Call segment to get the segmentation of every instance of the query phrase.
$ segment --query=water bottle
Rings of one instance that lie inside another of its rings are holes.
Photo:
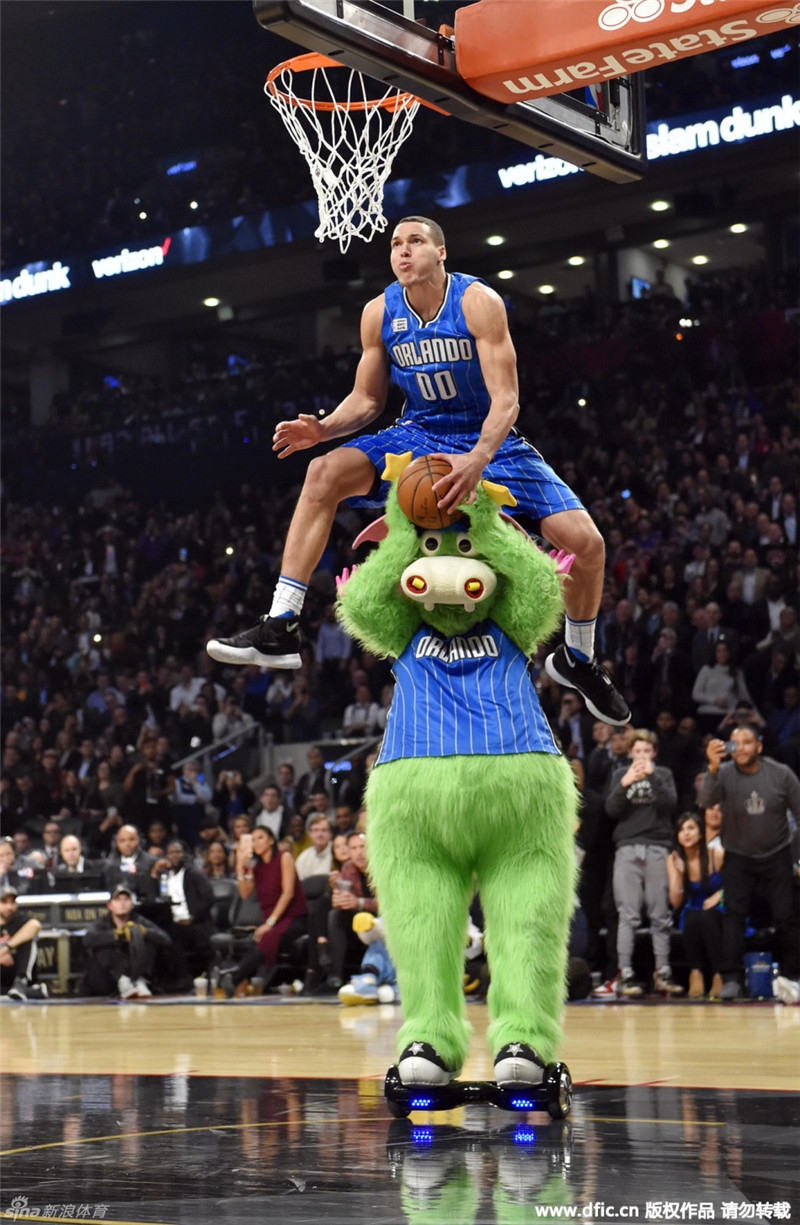
[[[162,873],[159,878],[159,896],[162,901],[170,902],[170,898],[168,876],[166,873]]]

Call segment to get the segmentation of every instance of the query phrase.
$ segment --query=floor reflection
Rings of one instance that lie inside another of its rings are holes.
[[[388,1118],[379,1080],[350,1081],[173,1076],[7,1076],[0,1087],[0,1120],[4,1173],[0,1212],[40,1217],[152,1222],[251,1222],[254,1214],[279,1222],[412,1222],[416,1225],[509,1225],[574,1217],[587,1222],[630,1218],[688,1220],[786,1218],[800,1209],[800,1176],[797,1159],[798,1095],[646,1086],[624,1088],[577,1086],[571,1119],[555,1123],[545,1115],[508,1115],[485,1106],[398,1121]]]

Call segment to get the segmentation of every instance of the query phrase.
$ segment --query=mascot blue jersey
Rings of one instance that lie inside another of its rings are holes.
[[[401,758],[534,753],[560,754],[528,673],[526,656],[496,624],[485,620],[465,634],[446,638],[428,626],[421,626],[394,665],[395,689],[377,765]]]
[[[384,291],[385,308],[382,326],[382,340],[391,361],[390,379],[405,393],[406,405],[402,415],[434,434],[480,433],[489,408],[490,398],[481,373],[475,341],[464,320],[462,301],[465,290],[478,278],[455,273],[448,274],[443,303],[435,318],[426,323],[415,313],[399,283],[395,282]]]

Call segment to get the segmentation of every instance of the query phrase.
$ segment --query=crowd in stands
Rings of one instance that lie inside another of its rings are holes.
[[[60,12],[58,6],[26,18],[34,27],[10,24],[4,38],[15,50],[3,62],[8,94],[2,156],[2,268],[152,239],[162,241],[165,233],[308,200],[311,190],[305,164],[261,90],[268,71],[291,53],[289,43],[257,28],[249,5],[207,4],[188,11],[180,4],[162,4]],[[797,36],[783,31],[760,40],[758,62],[731,67],[740,47],[647,69],[646,114],[653,120],[777,94],[795,88]],[[424,109],[417,115],[415,139],[399,152],[394,173],[398,178],[447,170],[464,162],[464,139],[459,125]],[[481,128],[471,128],[469,160],[475,162],[504,157],[510,146],[507,139]],[[454,19],[443,5],[418,4],[418,12],[435,28]],[[91,64],[91,90],[86,89],[85,64]]]
[[[16,857],[48,853],[47,829],[78,835],[85,858],[107,856],[125,824],[149,847],[152,818],[185,843],[182,855],[200,853],[208,875],[220,874],[234,840],[233,822],[250,816],[297,853],[307,850],[314,797],[294,795],[290,778],[237,778],[232,770],[202,780],[185,757],[243,727],[260,725],[279,743],[312,743],[344,732],[366,738],[379,736],[391,695],[390,663],[360,651],[335,623],[335,575],[358,560],[351,544],[370,516],[343,506],[305,604],[303,666],[295,673],[220,668],[203,651],[207,638],[236,632],[268,608],[300,469],[282,468],[265,447],[262,479],[241,481],[232,461],[229,476],[185,508],[167,483],[152,493],[119,480],[111,461],[83,471],[82,493],[58,500],[36,479],[20,480],[24,444],[35,456],[39,435],[30,429],[7,442],[3,511],[0,717],[2,726],[2,833],[17,840]],[[797,496],[800,393],[792,358],[797,335],[786,283],[762,270],[697,280],[689,307],[667,296],[619,307],[604,337],[588,301],[560,304],[532,316],[508,303],[519,356],[523,428],[582,498],[605,537],[608,569],[597,631],[598,651],[633,709],[633,726],[658,732],[657,763],[674,777],[675,812],[705,817],[697,799],[707,742],[745,719],[761,728],[765,755],[798,771],[798,581]],[[593,722],[574,693],[561,691],[543,672],[544,646],[531,665],[542,705],[584,789],[584,891],[591,968],[610,979],[615,971],[615,913],[608,889],[614,850],[605,804],[615,767],[628,766],[629,737]],[[353,354],[323,357],[293,385],[293,366],[254,361],[252,371],[189,367],[177,392],[188,411],[230,413],[233,401],[258,418],[267,441],[274,420],[304,409],[306,395],[323,394],[329,407],[350,387]],[[317,769],[315,811],[334,820],[336,804],[346,802],[340,832],[352,828],[362,795],[354,779],[348,795],[326,795]],[[135,388],[143,413],[176,397],[175,388],[150,382]],[[91,429],[67,399],[57,409],[78,441]],[[679,322],[688,308],[693,327]]]

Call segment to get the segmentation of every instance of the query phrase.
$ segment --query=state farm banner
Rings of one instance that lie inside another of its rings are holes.
[[[457,70],[476,91],[505,104],[528,101],[591,85],[675,60],[730,46],[800,24],[800,3],[777,3],[771,0],[512,0],[481,0],[458,10],[455,19],[455,46]]]

